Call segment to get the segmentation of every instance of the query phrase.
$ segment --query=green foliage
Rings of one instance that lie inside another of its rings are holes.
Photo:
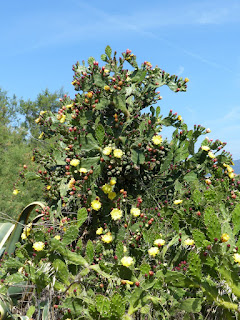
[[[18,263],[4,257],[0,270],[4,285],[0,285],[0,292],[5,294],[12,285],[27,283],[32,286],[33,294],[27,299],[37,308],[30,312],[32,316],[52,317],[56,319],[145,319],[202,319],[208,316],[209,307],[216,305],[223,319],[238,318],[239,279],[238,274],[240,259],[237,246],[239,233],[239,183],[230,168],[232,159],[229,154],[221,150],[225,144],[204,139],[200,148],[196,150],[196,141],[208,131],[199,125],[189,130],[183,119],[170,111],[165,119],[153,105],[162,99],[156,89],[165,84],[174,92],[185,91],[188,79],[177,78],[146,62],[139,66],[134,55],[128,49],[119,60],[108,45],[100,59],[106,64],[102,68],[92,56],[88,60],[88,66],[77,63],[74,67],[74,78],[72,83],[77,93],[73,100],[65,96],[58,111],[50,107],[42,108],[37,121],[43,133],[42,138],[49,147],[34,149],[34,157],[39,169],[36,175],[26,171],[24,178],[38,178],[44,183],[44,196],[48,205],[42,210],[43,216],[26,239],[19,242],[15,252]],[[175,130],[170,141],[161,137],[166,126],[172,126]],[[25,314],[23,300],[19,299],[16,304]],[[143,113],[145,108],[150,108],[150,113]],[[130,64],[130,70],[125,69],[125,64]]]

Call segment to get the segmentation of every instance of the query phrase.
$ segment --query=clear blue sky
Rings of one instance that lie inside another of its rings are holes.
[[[171,109],[181,115],[190,128],[195,124],[200,124],[213,131],[207,137],[227,142],[226,150],[232,153],[234,159],[240,159],[240,1],[205,0],[165,1],[159,0],[139,1],[59,0],[24,1],[13,0],[11,1],[2,1],[0,9],[1,14],[0,27],[0,87],[8,92],[9,96],[16,94],[18,98],[35,99],[38,93],[47,88],[52,92],[62,87],[74,98],[74,92],[71,85],[73,75],[72,66],[77,60],[82,61],[93,55],[100,62],[100,56],[108,44],[120,54],[128,48],[136,55],[139,64],[146,60],[170,73],[189,78],[187,93],[174,93],[166,88],[160,89],[163,99],[160,104],[164,115]]]

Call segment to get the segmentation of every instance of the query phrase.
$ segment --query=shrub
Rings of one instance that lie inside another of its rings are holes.
[[[11,287],[21,283],[27,289],[19,295],[12,295],[15,304],[22,315],[56,319],[210,319],[209,312],[222,319],[238,318],[238,300],[240,293],[238,274],[240,259],[238,238],[240,222],[239,183],[233,172],[231,155],[223,150],[224,143],[203,138],[200,148],[196,150],[196,141],[210,130],[197,126],[189,130],[182,117],[170,111],[165,119],[160,113],[160,107],[152,107],[162,98],[156,88],[166,84],[173,92],[186,91],[188,79],[177,78],[145,61],[140,67],[130,50],[126,50],[118,60],[108,45],[101,57],[105,64],[102,68],[92,56],[88,60],[88,65],[76,63],[73,67],[74,75],[73,84],[77,93],[73,101],[65,95],[58,113],[42,111],[36,121],[42,127],[42,139],[51,141],[52,149],[46,154],[34,150],[35,161],[40,165],[36,175],[41,177],[45,185],[45,196],[46,204],[41,222],[35,228],[25,229],[23,239],[17,244],[16,259],[6,256],[1,266],[2,280],[1,293],[11,297]],[[172,126],[174,130],[171,141],[162,138],[166,126]],[[124,69],[127,62],[130,70]]]

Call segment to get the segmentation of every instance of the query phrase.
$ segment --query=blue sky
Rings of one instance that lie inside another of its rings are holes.
[[[136,55],[139,64],[146,60],[170,73],[189,78],[187,93],[175,93],[164,87],[160,88],[163,99],[159,104],[164,115],[171,109],[181,115],[190,128],[196,123],[211,129],[209,139],[219,139],[227,143],[226,150],[231,152],[234,159],[240,159],[240,44],[239,40],[240,30],[240,1],[203,0],[167,1],[158,0],[138,1],[61,0],[21,1],[14,0],[1,2],[0,36],[0,87],[8,92],[9,96],[16,94],[18,98],[35,99],[38,93],[47,88],[52,92],[62,87],[74,98],[74,92],[71,85],[73,75],[72,66],[77,60],[82,61],[91,56],[100,61],[100,55],[104,52],[105,46],[109,45],[120,54],[128,48]]]

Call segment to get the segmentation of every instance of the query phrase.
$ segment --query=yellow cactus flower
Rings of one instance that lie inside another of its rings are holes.
[[[157,246],[161,246],[165,245],[165,240],[161,239],[157,239],[154,241],[154,245]]]
[[[159,249],[156,247],[151,247],[148,251],[148,253],[149,255],[154,257],[159,253]]]
[[[73,104],[68,104],[70,105],[66,105],[65,108],[68,109],[72,109],[73,108]]]
[[[89,171],[85,168],[81,167],[79,170],[80,173],[87,173]]]
[[[125,285],[123,284],[133,285],[134,283],[134,282],[127,280],[121,280],[121,284],[122,284]]]
[[[221,238],[221,242],[227,242],[230,238],[230,237],[227,233],[223,233],[225,234],[222,234]]]
[[[40,111],[40,116],[43,116],[46,112],[47,111]]]
[[[102,205],[100,201],[98,200],[100,199],[96,199],[91,202],[91,206],[95,211],[99,211],[100,210]]]
[[[202,146],[201,149],[207,152],[211,149],[210,148],[209,146]]]
[[[25,234],[24,231],[21,235],[21,239],[24,240],[28,239],[27,238],[26,232]]]
[[[189,82],[189,78],[186,77],[184,80],[186,83]]]
[[[66,115],[62,115],[59,121],[60,123],[64,123],[66,119]]]
[[[72,159],[70,162],[70,165],[75,167],[79,165],[80,161],[81,160],[76,159]]]
[[[116,178],[111,178],[110,182],[109,182],[111,186],[114,186],[116,184],[117,180]]]
[[[188,238],[189,239],[187,239],[184,241],[184,245],[189,246],[195,245],[193,244],[195,243],[193,239]]]
[[[103,150],[103,154],[106,155],[110,155],[112,151],[112,148],[108,146],[109,147],[105,147]]]
[[[121,260],[121,264],[126,267],[127,267],[131,266],[134,262],[133,258],[128,256],[124,256]]]
[[[105,85],[104,88],[105,91],[110,91],[110,87],[107,85]]]
[[[232,256],[234,257],[234,261],[240,264],[240,254],[236,253]]]
[[[158,145],[162,144],[162,142],[163,140],[161,135],[156,135],[152,137],[152,141],[154,145]]]
[[[104,184],[102,187],[102,191],[106,194],[110,193],[112,190],[112,189],[111,185],[107,184]]]
[[[182,203],[183,201],[184,200],[177,199],[176,201],[175,199],[173,203],[177,205]]]
[[[115,149],[113,152],[114,157],[117,158],[122,158],[123,154],[123,151],[120,149]]]
[[[34,247],[32,248],[36,251],[42,251],[44,249],[45,245],[44,243],[40,241],[41,242],[35,242],[32,247]]]
[[[230,173],[234,172],[234,169],[229,165],[226,166],[228,173]]]
[[[35,119],[35,123],[38,124],[41,120],[40,116],[39,118]]]
[[[212,159],[216,158],[215,157],[215,154],[214,156],[213,152],[209,151],[208,154],[208,156]]]
[[[112,200],[118,195],[116,193],[112,191],[113,192],[109,192],[108,194],[108,198],[111,200]]]
[[[205,179],[205,183],[208,185],[212,185],[210,184],[212,183],[210,179]]]
[[[52,189],[51,188],[51,186],[49,185],[45,188],[48,190]]]
[[[176,118],[180,121],[182,121],[182,117],[180,115]]]
[[[113,238],[111,232],[109,232],[107,233],[101,237],[101,240],[106,243],[108,243],[112,242]]]
[[[140,209],[138,208],[132,207],[134,208],[131,208],[130,212],[134,217],[138,217],[140,214]]]
[[[229,178],[233,179],[235,176],[236,175],[232,172],[228,174]]]
[[[74,178],[71,178],[71,179],[68,184],[68,188],[71,189],[73,189],[71,188],[75,185],[75,181],[76,182]]]
[[[122,210],[115,208],[110,212],[110,214],[112,218],[112,220],[120,220],[123,214],[122,215]]]
[[[13,195],[17,195],[20,191],[18,189],[14,189],[13,191]]]
[[[56,235],[54,238],[54,239],[59,240],[61,239],[60,235]]]
[[[38,139],[42,139],[44,135],[44,132],[43,132],[39,135]]]
[[[96,234],[99,235],[101,235],[103,233],[103,229],[104,228],[100,227],[96,230]]]

